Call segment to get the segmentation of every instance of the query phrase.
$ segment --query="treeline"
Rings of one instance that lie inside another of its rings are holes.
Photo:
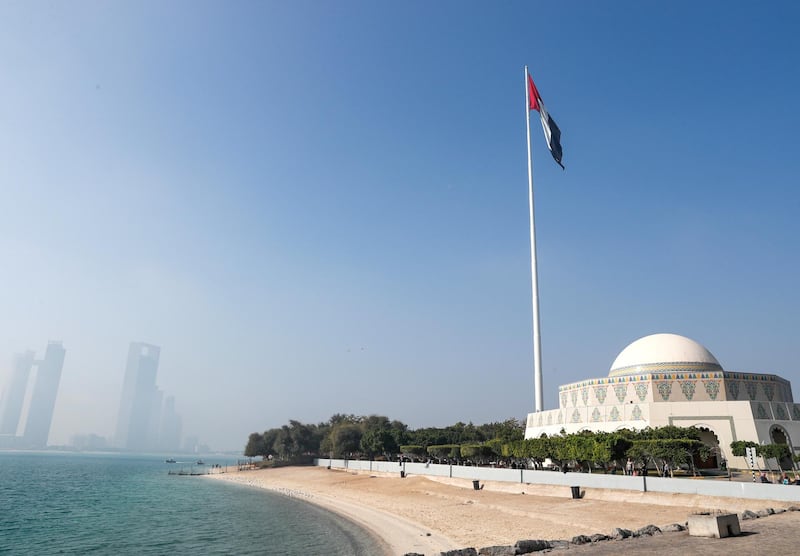
[[[504,444],[522,440],[524,436],[524,424],[519,420],[511,418],[505,421],[479,425],[459,423],[443,428],[430,427],[413,430],[400,421],[377,415],[362,416],[335,414],[326,423],[306,424],[293,420],[279,428],[270,429],[262,433],[254,432],[249,435],[244,454],[249,457],[272,457],[284,460],[295,458],[302,455],[315,455],[327,457],[380,457],[393,460],[401,451],[400,447],[404,445],[428,446],[447,444],[481,444],[492,441]]]
[[[718,447],[709,446],[700,440],[700,432],[697,428],[671,426],[638,430],[623,429],[615,432],[585,432],[524,439],[524,423],[515,419],[481,425],[459,423],[443,428],[430,427],[411,430],[402,422],[378,415],[362,416],[335,414],[326,423],[304,424],[294,420],[281,427],[250,435],[245,450],[245,456],[290,460],[302,455],[341,458],[375,458],[393,460],[402,457],[410,460],[482,465],[491,463],[505,466],[543,469],[546,461],[559,469],[617,471],[625,471],[629,459],[638,470],[654,468],[660,473],[684,467],[696,474],[696,461],[706,461],[717,453],[722,457]],[[736,441],[730,445],[734,456],[743,456],[747,447],[756,447],[759,455],[768,460],[776,459],[779,463],[792,453],[785,444],[760,445],[753,442]]]

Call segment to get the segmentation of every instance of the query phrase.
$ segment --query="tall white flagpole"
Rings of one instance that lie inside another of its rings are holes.
[[[525,104],[528,160],[529,206],[530,230],[531,260],[532,315],[533,319],[533,345],[535,392],[535,412],[543,411],[543,395],[541,361],[541,345],[538,288],[538,280],[535,233],[533,182],[533,172],[531,152],[530,123],[530,108],[528,67],[525,65],[525,82],[526,100]]]

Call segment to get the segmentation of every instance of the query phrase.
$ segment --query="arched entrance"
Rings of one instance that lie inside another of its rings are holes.
[[[711,457],[705,461],[696,456],[694,460],[695,467],[699,469],[713,469],[720,468],[724,458],[719,443],[719,439],[715,432],[710,427],[699,425],[695,426],[699,432],[700,441],[710,448],[711,452]]]
[[[790,437],[785,429],[779,425],[773,425],[770,430],[770,439],[773,444],[784,444],[788,446],[790,454],[793,453],[793,448]],[[783,457],[779,462],[780,468],[784,470],[791,469],[793,468],[791,454]]]

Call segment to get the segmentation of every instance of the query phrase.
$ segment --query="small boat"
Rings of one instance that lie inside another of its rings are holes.
[[[176,463],[176,460],[172,458],[169,458],[165,460],[165,463]]]
[[[197,460],[196,464],[199,465],[205,465],[205,463],[202,459],[198,459],[200,460]]]

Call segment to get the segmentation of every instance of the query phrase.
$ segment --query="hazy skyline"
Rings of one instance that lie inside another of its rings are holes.
[[[412,2],[167,2],[0,3],[0,207],[0,257],[5,269],[0,290],[0,388],[11,374],[14,355],[58,339],[67,350],[50,438],[57,445],[77,434],[113,435],[130,341],[161,345],[158,386],[175,397],[184,432],[218,449],[243,448],[248,433],[298,420],[317,423],[337,412],[387,415],[416,427],[523,418],[534,405],[523,67],[528,64],[548,110],[561,128],[565,172],[554,163],[537,126],[532,125],[545,409],[556,407],[558,384],[604,375],[620,350],[639,337],[658,332],[679,333],[703,343],[728,370],[773,372],[800,382],[795,356],[800,210],[797,88],[800,63],[799,7],[793,2],[548,3]]]

